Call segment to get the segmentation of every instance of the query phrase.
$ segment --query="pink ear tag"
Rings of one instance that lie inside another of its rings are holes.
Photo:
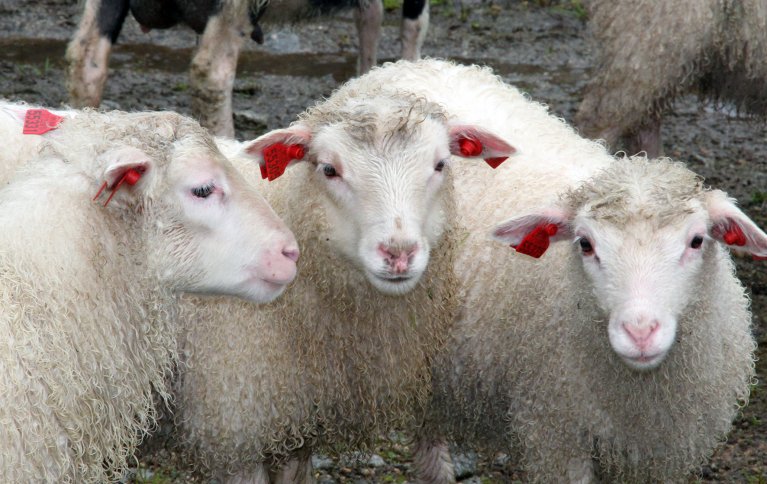
[[[535,258],[540,258],[548,248],[550,243],[550,237],[556,235],[558,228],[556,224],[548,224],[544,225],[538,226],[525,236],[523,239],[515,248],[517,252],[525,254]]]
[[[48,111],[44,109],[30,109],[26,111],[23,128],[23,134],[32,134],[41,135],[56,128],[64,118]]]
[[[143,173],[138,170],[133,168],[126,171],[125,173],[113,187],[109,196],[103,206],[106,207],[122,184],[126,183],[132,186],[138,182]],[[106,180],[101,186],[96,195],[94,196],[93,201],[97,200],[107,186]]]
[[[265,148],[262,153],[264,159],[264,163],[261,167],[261,171],[262,179],[266,179],[273,181],[284,173],[287,166],[293,159],[302,160],[305,154],[304,146],[298,144],[288,145],[280,143],[276,143]]]
[[[724,234],[723,239],[727,245],[731,245],[742,246],[746,245],[747,241],[745,235],[740,227],[736,224],[732,223]]]

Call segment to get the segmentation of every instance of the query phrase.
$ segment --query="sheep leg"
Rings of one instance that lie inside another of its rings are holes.
[[[358,74],[363,74],[367,72],[376,65],[378,47],[382,32],[381,24],[383,19],[383,0],[364,0],[360,2],[359,7],[355,12],[355,19],[358,32],[359,44],[359,54],[357,66]]]
[[[74,107],[98,107],[101,101],[104,87],[107,79],[109,57],[113,43],[117,40],[129,6],[128,0],[86,0],[81,20],[75,35],[68,45],[65,57],[69,63],[68,77],[69,102]]]
[[[568,467],[567,471],[568,477],[568,481],[572,484],[589,484],[597,482],[594,470],[594,461],[590,458],[586,458],[584,459],[571,459],[568,463]]]
[[[416,482],[426,484],[453,484],[456,482],[453,464],[448,446],[444,440],[440,439],[433,439],[419,438],[416,444],[413,459],[413,463],[416,474]]]
[[[203,33],[197,50],[191,62],[190,86],[192,113],[199,121],[215,135],[229,137],[234,137],[232,102],[232,93],[239,52],[247,36],[248,17],[246,9],[248,2],[225,2],[221,12],[210,18]]]
[[[270,484],[269,476],[264,465],[259,465],[249,472],[242,472],[235,474],[226,476],[219,480],[228,484]]]
[[[420,51],[425,38],[429,23],[429,2],[425,0],[403,0],[403,16],[401,28],[402,58],[408,60],[414,61],[420,59],[421,55]]]
[[[316,483],[311,462],[311,452],[307,449],[303,449],[276,471],[272,478],[272,484],[312,484]]]
[[[635,131],[627,137],[627,153],[632,154],[642,151],[646,152],[649,158],[656,158],[662,155],[661,124],[660,117],[644,123]]]

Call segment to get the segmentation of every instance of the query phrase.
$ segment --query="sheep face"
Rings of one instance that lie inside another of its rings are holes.
[[[402,294],[414,288],[427,266],[431,249],[438,241],[443,230],[445,219],[442,192],[450,170],[450,152],[448,146],[448,134],[443,124],[427,119],[419,128],[418,142],[410,145],[395,142],[366,144],[355,143],[340,126],[323,127],[314,137],[310,154],[316,166],[312,175],[312,182],[318,184],[326,196],[325,209],[332,235],[339,251],[356,263],[376,289],[389,294]]]
[[[160,125],[154,132],[159,135],[160,143],[143,143],[140,148],[128,144],[131,140],[110,140],[98,158],[95,171],[99,180],[106,180],[106,191],[114,196],[104,208],[124,217],[138,217],[146,228],[149,263],[164,284],[178,291],[234,295],[258,302],[266,302],[275,299],[295,277],[298,248],[293,235],[264,200],[214,147],[212,140],[197,126],[187,126],[183,123],[165,132]]]
[[[279,296],[295,276],[299,250],[292,233],[277,216],[266,202],[234,169],[225,158],[215,152],[191,151],[179,142],[167,171],[167,190],[165,194],[170,205],[178,208],[169,220],[184,233],[173,241],[183,241],[183,246],[170,247],[175,255],[189,254],[189,258],[177,257],[163,259],[168,262],[166,275],[183,283],[178,289],[184,291],[235,295],[258,302],[270,301]]]
[[[665,161],[632,160],[618,162],[604,173],[566,196],[564,205],[510,220],[496,228],[493,236],[520,249],[532,241],[571,240],[577,257],[581,258],[584,275],[575,275],[576,280],[585,276],[592,288],[597,303],[606,316],[609,343],[616,354],[630,367],[637,370],[650,370],[661,364],[677,339],[677,323],[688,307],[701,297],[696,289],[707,275],[707,265],[718,256],[717,241],[736,246],[758,257],[767,256],[767,236],[720,191],[704,191],[699,179],[683,166]],[[546,236],[530,236],[541,232],[540,227],[547,227]]]
[[[278,144],[297,144],[307,148],[304,160],[312,165],[308,181],[323,194],[323,208],[334,248],[354,263],[376,289],[386,294],[397,295],[408,292],[416,286],[428,265],[430,253],[444,231],[447,214],[446,199],[449,195],[451,154],[459,154],[466,157],[505,158],[515,150],[506,142],[477,126],[448,123],[435,106],[422,102],[394,104],[389,97],[353,106],[347,116],[334,113],[327,122],[313,129],[301,124],[265,135],[247,146],[246,152],[264,164],[263,150]],[[472,151],[461,148],[461,141],[468,139],[476,142]]]
[[[599,305],[608,317],[607,331],[612,348],[630,367],[640,370],[653,368],[661,363],[673,345],[676,338],[677,319],[696,295],[697,281],[706,276],[703,267],[703,254],[711,242],[707,235],[707,217],[702,207],[698,206],[687,216],[665,226],[657,226],[656,220],[632,220],[628,224],[615,225],[606,220],[600,220],[584,209],[571,224],[576,249],[579,253]]]

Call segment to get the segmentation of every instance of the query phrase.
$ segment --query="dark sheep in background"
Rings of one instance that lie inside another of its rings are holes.
[[[383,0],[197,0],[177,0],[162,2],[147,0],[86,0],[78,29],[68,48],[70,103],[76,107],[96,107],[100,104],[107,77],[107,67],[112,45],[116,42],[128,12],[132,13],[144,31],[169,28],[178,24],[185,24],[202,36],[191,63],[190,80],[193,116],[216,135],[233,137],[232,92],[239,53],[248,35],[261,44],[264,37],[258,22],[277,23],[293,22],[354,7],[360,47],[357,72],[364,73],[376,64],[383,16]],[[403,0],[402,57],[409,60],[418,60],[428,24],[429,16],[428,3],[424,0]]]

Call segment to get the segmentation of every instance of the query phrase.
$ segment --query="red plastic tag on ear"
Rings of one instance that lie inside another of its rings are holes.
[[[473,157],[478,156],[482,153],[483,149],[482,143],[480,141],[466,138],[460,138],[458,141],[459,148],[461,153],[464,157]]]
[[[262,178],[272,181],[282,175],[290,161],[296,159],[300,160],[304,157],[305,151],[302,145],[287,145],[280,143],[276,143],[267,147],[263,151],[264,163],[261,167],[261,172]]]
[[[752,256],[753,260],[759,261],[763,261],[767,260],[767,257],[763,257],[754,255]]]
[[[132,186],[138,182],[143,174],[143,170],[130,168],[118,181],[111,190],[111,192],[104,205],[106,207],[122,184],[126,183]],[[93,199],[93,201],[97,200],[107,186],[107,182],[104,182]]]
[[[558,230],[557,224],[548,224],[536,227],[524,237],[524,238],[515,248],[517,252],[525,254],[535,258],[540,258],[548,248],[550,243],[550,237],[556,234]]]
[[[496,168],[508,158],[509,157],[498,157],[496,158],[489,158],[485,159],[486,163],[492,167],[494,169]]]
[[[23,129],[23,134],[32,134],[41,135],[56,128],[64,118],[48,111],[44,109],[28,109],[25,115]]]
[[[742,246],[746,245],[747,240],[741,228],[737,224],[733,223],[728,227],[728,229],[722,237],[726,244],[731,245]]]

